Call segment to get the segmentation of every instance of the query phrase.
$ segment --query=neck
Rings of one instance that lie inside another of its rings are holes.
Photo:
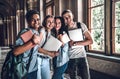
[[[69,28],[73,28],[75,24],[75,22],[73,20],[69,25],[68,23]]]

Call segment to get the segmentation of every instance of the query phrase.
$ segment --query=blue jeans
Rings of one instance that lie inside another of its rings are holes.
[[[61,66],[60,67],[56,67],[55,61],[53,61],[53,66],[54,70],[53,73],[54,71],[52,78],[53,79],[64,79],[63,75],[66,69],[67,69],[68,63],[68,62]]]
[[[70,59],[69,64],[68,62],[68,67],[66,73],[68,73],[69,74],[71,79],[78,79],[75,77],[79,76],[83,79],[90,79],[90,75],[89,68],[87,60],[87,58],[78,58],[74,59]]]
[[[34,79],[32,78],[37,79],[37,71],[33,71],[35,72],[28,73],[27,78],[25,79]]]
[[[50,63],[49,58],[44,58],[38,57],[38,66],[37,79],[50,79],[51,75],[50,74]]]

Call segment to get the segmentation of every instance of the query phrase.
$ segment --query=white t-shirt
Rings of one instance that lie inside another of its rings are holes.
[[[43,37],[40,44],[40,46],[41,48],[44,43],[46,39],[48,39],[50,37],[51,33],[52,32],[48,32],[47,38],[46,38],[47,31],[46,33],[44,26],[42,29],[41,27],[40,33],[44,34],[43,35]],[[42,53],[38,53],[39,55],[46,56],[51,57]]]
[[[69,55],[70,59],[78,58],[85,57],[86,57],[86,52],[84,46],[80,46],[82,47],[72,48],[72,46],[69,50]],[[82,29],[83,33],[83,36],[85,32],[88,31],[88,30],[85,24],[83,23],[79,23],[81,24],[81,28],[78,29]],[[74,29],[79,28],[77,27],[77,23],[76,21],[73,27],[75,27],[71,29]],[[69,30],[71,30],[70,28]]]

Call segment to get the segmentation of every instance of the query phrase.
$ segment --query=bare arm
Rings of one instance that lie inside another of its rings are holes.
[[[15,56],[19,55],[30,49],[34,47],[35,45],[40,43],[40,37],[36,35],[33,35],[33,38],[31,40],[20,46],[18,46],[14,48],[13,52]]]
[[[16,47],[15,47],[13,52],[15,56],[19,55],[30,49],[34,46],[34,42],[33,44],[32,41],[30,41],[28,42],[23,45]],[[32,47],[31,48],[31,46],[32,46]]]
[[[86,31],[84,34],[85,38],[83,41],[75,41],[77,42],[73,41],[69,42],[72,44],[70,45],[81,45],[86,46],[92,44],[93,42],[92,38],[89,32],[90,31]]]
[[[44,53],[42,54],[48,55],[52,57],[54,57],[58,55],[58,53],[57,52],[49,51],[46,50],[42,48],[39,48],[38,52],[39,50],[39,53]]]

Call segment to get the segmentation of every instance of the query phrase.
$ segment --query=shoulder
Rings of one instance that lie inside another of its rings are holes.
[[[88,29],[85,23],[81,22],[77,22],[79,25],[80,23],[81,28],[83,31],[84,34],[87,30],[88,32]]]
[[[29,28],[24,28],[18,33],[18,37],[22,34],[31,29]]]
[[[40,30],[40,32],[45,33],[45,28],[43,26]]]
[[[81,26],[81,28],[84,27],[86,27],[86,24],[82,22],[76,22],[76,24]]]

